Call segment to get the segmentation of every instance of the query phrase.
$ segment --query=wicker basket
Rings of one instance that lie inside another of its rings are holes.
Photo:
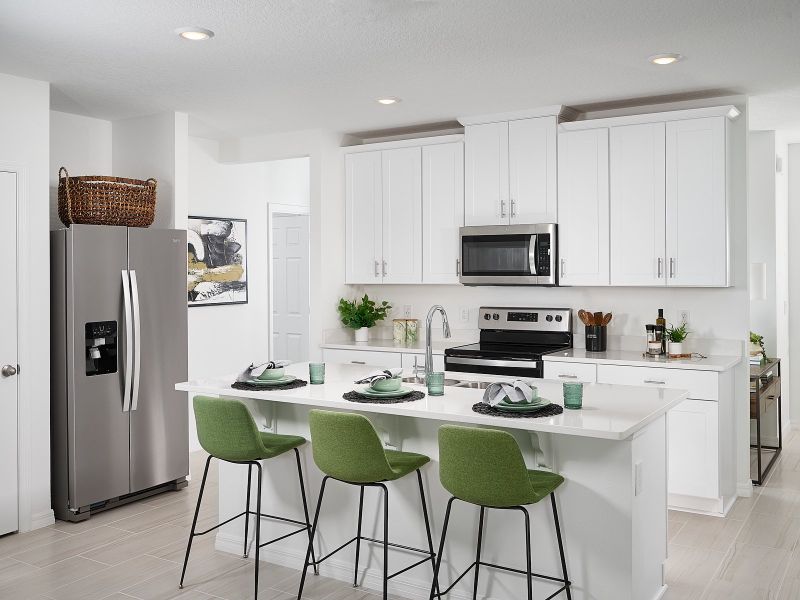
[[[79,224],[114,225],[133,227],[148,227],[153,223],[155,216],[156,194],[157,183],[155,179],[141,180],[102,176],[90,176],[70,177],[66,169],[62,166],[59,170],[58,201],[58,211],[61,221],[68,226],[74,223]]]

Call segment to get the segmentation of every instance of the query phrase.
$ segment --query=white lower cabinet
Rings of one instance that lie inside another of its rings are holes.
[[[668,448],[668,489],[671,494],[708,498],[717,498],[719,494],[719,478],[718,474],[719,452],[718,402],[688,399],[668,412],[669,443]]]
[[[554,362],[544,361],[544,378],[565,381],[577,381],[585,383],[593,383],[597,381],[597,365],[589,363],[561,362]]]
[[[400,353],[363,350],[335,349],[323,348],[323,359],[325,362],[346,364],[356,364],[387,368],[398,368],[402,367],[402,356]]]

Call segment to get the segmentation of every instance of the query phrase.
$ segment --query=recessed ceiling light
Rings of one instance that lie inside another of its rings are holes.
[[[192,41],[201,41],[210,39],[214,37],[214,32],[208,29],[195,26],[188,27],[177,28],[175,31],[181,38]]]
[[[377,102],[383,105],[390,105],[398,103],[402,100],[401,99],[396,97],[382,97],[384,98],[379,98],[378,97]]]
[[[657,65],[668,65],[683,60],[684,58],[681,54],[677,53],[664,53],[658,54],[649,57],[650,62]]]

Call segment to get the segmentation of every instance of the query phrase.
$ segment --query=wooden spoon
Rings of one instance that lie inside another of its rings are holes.
[[[601,312],[595,312],[593,315],[593,325],[602,325],[603,321],[603,313]]]
[[[612,313],[608,313],[603,317],[602,324],[603,326],[607,326],[609,324],[612,319],[613,315]]]
[[[578,315],[580,319],[584,325],[589,326],[591,325],[591,317],[589,313],[582,309],[578,310]]]

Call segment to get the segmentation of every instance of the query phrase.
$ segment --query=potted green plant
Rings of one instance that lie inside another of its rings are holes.
[[[673,356],[683,354],[683,343],[690,333],[686,323],[683,323],[679,326],[671,325],[666,329],[666,333],[668,344],[668,355]]]
[[[355,330],[355,342],[366,342],[369,338],[369,328],[373,327],[376,323],[386,318],[392,307],[387,301],[382,301],[379,305],[365,294],[360,300],[357,299],[352,301],[341,298],[338,305],[338,311],[342,324],[346,327]]]
[[[757,356],[760,354],[764,360],[768,360],[765,348],[764,340],[763,336],[751,331],[750,334],[750,356]]]

